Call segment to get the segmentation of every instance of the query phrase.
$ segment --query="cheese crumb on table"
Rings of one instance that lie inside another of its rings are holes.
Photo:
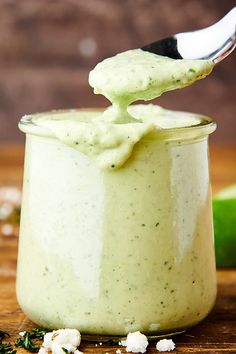
[[[39,354],[45,354],[49,353],[49,351],[53,354],[63,354],[68,353],[81,354],[81,352],[76,348],[80,345],[81,341],[81,336],[79,331],[75,329],[59,329],[45,334],[44,339],[42,346],[39,351]]]
[[[42,346],[39,350],[38,354],[46,354],[49,352],[43,347]]]
[[[140,353],[145,353],[148,345],[148,341],[146,336],[139,331],[135,331],[137,332],[129,333],[126,340],[121,341],[121,345],[124,346],[126,346],[126,350],[127,352]]]
[[[158,341],[156,345],[156,347],[157,351],[162,352],[171,351],[175,349],[175,345],[173,341],[171,340],[173,339],[163,339],[159,341]]]
[[[26,331],[23,331],[19,332],[19,335],[23,337],[25,335]]]
[[[119,349],[117,349],[116,352],[116,354],[121,354],[121,350]]]

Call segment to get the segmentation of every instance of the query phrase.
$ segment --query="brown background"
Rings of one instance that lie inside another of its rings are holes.
[[[24,136],[17,130],[17,123],[22,114],[59,108],[104,106],[108,104],[106,100],[100,96],[94,96],[87,82],[88,71],[100,60],[115,53],[128,49],[138,47],[165,36],[182,31],[195,29],[210,25],[221,17],[231,8],[235,5],[235,1],[230,0],[58,0],[0,0],[0,142],[22,140]],[[218,129],[212,140],[223,142],[236,142],[235,91],[235,53],[229,58],[218,65],[212,75],[203,81],[197,83],[191,87],[163,95],[157,102],[168,108],[193,111],[203,113],[214,117],[218,123]]]

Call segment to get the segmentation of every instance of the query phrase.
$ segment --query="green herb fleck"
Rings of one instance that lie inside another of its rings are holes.
[[[19,347],[29,350],[31,352],[37,352],[39,349],[40,348],[37,343],[39,339],[41,341],[46,333],[47,332],[43,329],[34,328],[30,331],[32,332],[25,331],[23,336],[18,338],[17,339],[15,343],[16,346]],[[33,340],[37,339],[36,340],[36,341]]]
[[[34,343],[30,338],[29,336],[29,332],[26,332],[22,338],[18,338],[15,343],[16,346],[19,347],[29,350],[31,352],[37,352],[39,350],[39,346]]]
[[[33,339],[38,339],[43,340],[44,336],[45,335],[47,331],[46,329],[32,328],[32,330],[30,334],[30,338]]]
[[[15,350],[13,350],[12,345],[9,343],[2,343],[1,341],[0,346],[0,354],[16,354],[17,351]]]
[[[191,68],[190,67],[189,72],[196,73],[195,69]]]
[[[3,340],[10,336],[7,332],[0,330],[0,354],[16,354],[16,350],[13,350],[13,348],[11,344],[12,343],[3,343]]]

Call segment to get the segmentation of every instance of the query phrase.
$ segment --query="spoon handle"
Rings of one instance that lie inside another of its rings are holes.
[[[232,52],[235,47],[236,41],[236,6],[231,11],[226,14],[223,18],[214,24],[206,28],[199,30],[191,32],[181,33],[175,35],[177,42],[177,47],[179,52],[183,58],[188,59],[208,59],[212,60],[216,63],[221,61]]]
[[[188,32],[179,33],[152,43],[141,48],[141,49],[160,55],[169,57],[175,59],[183,59],[202,60],[207,59],[212,60],[215,64],[221,61],[231,53],[235,47],[236,43],[236,7],[235,7],[225,15],[221,20],[210,26],[199,30]]]

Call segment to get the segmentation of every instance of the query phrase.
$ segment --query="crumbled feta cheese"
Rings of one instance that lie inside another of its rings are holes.
[[[42,344],[45,349],[50,349],[51,347],[52,342],[52,338],[53,332],[49,332],[44,335],[44,339],[43,344]]]
[[[7,224],[2,225],[1,229],[1,233],[5,236],[10,236],[14,235],[14,229],[13,225],[7,223]]]
[[[21,192],[18,188],[14,187],[1,187],[0,190],[0,205],[2,202],[6,202],[14,205],[15,206],[20,206],[21,202]]]
[[[148,345],[148,341],[146,336],[139,331],[135,331],[137,332],[129,333],[126,340],[122,341],[121,340],[121,345],[126,346],[126,350],[127,352],[140,353],[145,353]]]
[[[57,343],[52,343],[51,347],[50,349],[53,354],[65,354],[65,349],[63,349],[64,347],[64,345],[62,346]]]
[[[8,203],[2,203],[0,206],[0,219],[3,220],[8,218],[13,211],[14,210],[14,206],[12,204]]]
[[[76,347],[70,344],[63,344],[63,348],[65,349],[70,353],[74,353],[76,349]]]
[[[43,347],[42,346],[39,350],[38,354],[46,354],[49,352]]]
[[[116,354],[121,354],[121,350],[119,349],[117,349],[116,352]]]
[[[175,349],[175,345],[173,341],[171,340],[173,339],[163,339],[159,341],[158,341],[156,345],[157,352],[158,351],[162,352],[169,351],[167,352],[171,351]]]
[[[54,354],[65,354],[65,350],[69,353],[71,353],[80,354],[80,353],[77,349],[77,348],[80,344],[81,340],[81,336],[79,331],[75,329],[59,329],[61,330],[56,330],[45,334],[43,343],[41,348],[40,349],[39,354],[45,354],[49,352],[50,351]]]
[[[21,331],[23,332],[19,332],[19,335],[23,337],[25,335],[26,331]]]

